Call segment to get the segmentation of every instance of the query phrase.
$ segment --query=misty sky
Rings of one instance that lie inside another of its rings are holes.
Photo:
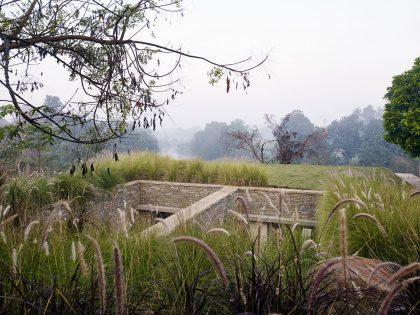
[[[168,44],[222,63],[234,62],[250,56],[257,62],[270,52],[269,59],[264,65],[251,73],[251,87],[246,95],[243,91],[233,91],[227,95],[224,83],[214,87],[208,84],[207,72],[212,68],[206,63],[183,59],[181,72],[184,94],[166,108],[171,117],[163,122],[165,128],[201,126],[210,121],[230,121],[238,117],[251,125],[262,125],[264,112],[280,117],[295,109],[301,109],[315,124],[322,125],[351,113],[354,108],[370,105],[376,107],[384,105],[383,96],[391,82],[393,76],[411,68],[415,58],[420,56],[420,0],[277,0],[261,1],[239,0],[184,0],[184,16],[170,14],[167,21],[162,20],[154,30],[157,38],[153,41],[160,44]],[[45,87],[42,93],[56,95],[65,100],[73,95],[75,87],[70,84],[66,73],[58,73],[56,69],[43,66]]]
[[[202,63],[184,61],[182,73],[186,92],[175,104],[167,108],[176,126],[187,126],[201,125],[212,120],[225,121],[240,118],[251,124],[262,124],[264,112],[281,116],[295,109],[301,109],[315,123],[321,125],[348,114],[355,108],[371,104],[375,107],[384,105],[383,96],[391,82],[393,76],[411,68],[415,58],[420,56],[420,1],[414,0],[385,1],[359,0],[344,1],[334,0],[280,0],[274,1],[224,0],[200,1],[185,1],[185,17],[172,17],[170,25],[158,29],[155,34],[165,43],[179,44],[191,52],[204,55],[221,62],[229,62],[239,60],[250,55],[257,61],[271,50],[269,61],[260,69],[252,72],[252,86],[247,95],[241,92],[226,94],[224,83],[216,87],[209,86],[206,74],[210,67]],[[167,121],[167,126],[173,125]]]

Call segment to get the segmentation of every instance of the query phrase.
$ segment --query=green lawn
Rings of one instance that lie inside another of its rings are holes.
[[[291,188],[312,189],[323,190],[324,182],[328,179],[330,172],[345,172],[350,170],[355,172],[367,174],[375,171],[382,171],[391,174],[391,171],[385,168],[360,167],[342,166],[305,165],[301,164],[282,165],[278,164],[271,164],[269,165],[262,165],[268,177],[268,181],[269,185],[280,187]]]

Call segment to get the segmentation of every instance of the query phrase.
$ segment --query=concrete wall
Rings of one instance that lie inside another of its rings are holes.
[[[295,213],[297,209],[299,219],[311,220],[315,220],[315,212],[317,203],[323,192],[319,191],[309,190],[285,189],[250,187],[248,188],[240,187],[237,193],[242,196],[247,200],[248,200],[247,194],[251,197],[250,208],[250,213],[255,214],[260,214],[262,211],[264,215],[277,215],[277,210],[273,207],[279,208],[279,197],[282,191],[283,201],[281,209],[281,215],[284,217],[292,217]],[[268,201],[268,197],[272,202]]]
[[[120,185],[111,192],[103,193],[99,194],[90,204],[90,208],[103,212],[103,209],[108,209],[115,210],[123,207],[125,201],[128,207],[136,208],[140,205],[146,205],[161,206],[177,208],[185,208],[211,194],[223,188],[223,186],[217,185],[213,185],[185,183],[164,182],[139,180]]]
[[[157,204],[163,206],[180,208],[184,208],[223,188],[223,186],[217,185],[194,184],[190,183],[159,182],[159,181],[139,181],[134,184],[138,187],[140,196],[139,203],[145,205],[150,204],[155,205]]]
[[[90,206],[90,209],[99,210],[99,213],[106,213],[110,211],[116,211],[117,208],[123,208],[125,200],[128,207],[136,208],[141,205],[148,205],[178,208],[182,209],[188,207],[215,192],[223,188],[223,186],[215,185],[164,182],[150,181],[139,180],[127,183],[118,187],[109,193],[104,193],[97,196]],[[264,210],[264,215],[277,215],[277,211],[271,206],[264,194],[268,196],[275,207],[279,208],[279,195],[282,190],[285,196],[282,211],[282,217],[293,217],[296,209],[298,213],[299,219],[310,220],[315,220],[315,211],[318,200],[322,193],[321,191],[287,189],[263,188],[249,187],[250,188],[238,187],[235,194],[215,205],[205,214],[201,215],[200,222],[205,218],[220,218],[221,214],[228,209],[238,209],[233,200],[235,196],[242,195],[246,200],[248,193],[252,200],[249,204],[250,208],[250,213],[259,214]]]

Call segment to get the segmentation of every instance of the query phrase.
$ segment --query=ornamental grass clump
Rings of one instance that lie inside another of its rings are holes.
[[[326,187],[326,192],[320,200],[317,211],[317,236],[322,250],[333,255],[339,255],[340,242],[338,237],[339,233],[338,217],[334,212],[339,208],[345,208],[348,217],[347,228],[349,255],[357,254],[367,258],[378,259],[382,261],[390,261],[405,265],[417,260],[420,249],[420,203],[415,197],[408,197],[413,190],[411,186],[403,183],[397,179],[393,179],[391,175],[377,172],[368,176],[359,174],[332,174],[330,183]]]
[[[371,314],[419,313],[419,274],[420,264],[416,262],[419,250],[420,204],[416,204],[410,196],[411,187],[382,173],[369,175],[352,174],[333,175],[331,183],[318,208],[318,237],[322,254],[331,257],[316,267],[311,290],[308,297],[308,310],[310,314],[316,313],[315,308],[346,313],[351,310],[356,313]]]

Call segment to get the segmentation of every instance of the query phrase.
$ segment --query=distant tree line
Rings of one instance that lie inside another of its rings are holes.
[[[1,164],[14,164],[18,162],[33,169],[46,170],[59,170],[68,169],[70,165],[91,159],[100,153],[111,154],[115,150],[120,153],[139,151],[160,151],[159,143],[166,148],[176,144],[175,150],[165,150],[171,154],[176,154],[181,157],[194,157],[210,160],[228,158],[254,160],[266,163],[299,163],[333,165],[383,166],[399,172],[417,173],[418,163],[403,152],[399,147],[384,140],[385,133],[382,108],[375,109],[371,106],[356,110],[351,114],[331,122],[328,126],[321,128],[314,125],[300,110],[296,110],[277,120],[274,116],[266,115],[266,127],[258,128],[249,126],[239,119],[235,120],[230,123],[220,122],[210,122],[201,130],[183,131],[175,135],[177,139],[157,139],[154,133],[149,130],[136,130],[118,139],[104,143],[86,145],[57,140],[52,143],[50,137],[28,125],[12,138],[8,137],[10,124],[2,118],[13,116],[13,109],[3,105],[0,112],[0,156]],[[73,127],[72,133],[82,138],[89,138],[94,127],[89,123]],[[45,110],[55,110],[61,106],[61,100],[55,96],[47,96],[44,102]],[[190,133],[187,141],[182,140],[186,133]]]
[[[328,126],[321,128],[316,126],[299,110],[293,111],[277,122],[273,116],[266,116],[267,126],[263,128],[250,127],[240,120],[236,120],[229,124],[220,122],[213,122],[206,124],[205,128],[197,132],[191,140],[188,153],[193,156],[210,160],[225,158],[240,158],[268,162],[291,163],[303,163],[331,165],[381,166],[390,168],[395,171],[416,173],[418,166],[417,162],[404,153],[399,147],[384,140],[383,111],[380,107],[376,109],[369,105],[362,109],[358,108],[349,115],[333,121]]]

